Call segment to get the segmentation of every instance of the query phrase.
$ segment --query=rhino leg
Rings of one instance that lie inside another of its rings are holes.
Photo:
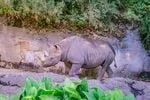
[[[101,82],[102,80],[102,79],[106,71],[109,70],[110,71],[109,66],[110,65],[112,61],[111,57],[108,57],[107,61],[106,59],[105,61],[103,65],[102,64],[102,69],[99,69],[98,78]],[[111,73],[111,72],[108,73],[112,74]]]
[[[106,71],[108,75],[108,77],[112,77],[113,73],[112,69],[111,69],[109,65],[107,69],[106,70]]]
[[[78,77],[78,75],[79,71],[82,66],[81,64],[72,64],[71,69],[69,72],[69,76],[74,77]]]
[[[102,81],[102,79],[106,71],[107,67],[107,65],[106,65],[101,68],[103,69],[99,69],[98,75],[98,79],[101,81]]]

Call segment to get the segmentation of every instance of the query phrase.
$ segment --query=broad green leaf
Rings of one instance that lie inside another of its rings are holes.
[[[76,85],[68,78],[67,77],[64,83],[64,87],[68,87],[74,89],[76,89]]]
[[[12,96],[11,95],[11,100],[20,100],[21,94],[20,92],[16,94]]]
[[[90,92],[83,92],[85,95],[87,99],[88,100],[96,100],[95,96],[94,96],[92,91],[88,91]]]
[[[126,100],[135,100],[135,98],[133,94],[130,94],[126,96],[125,99]]]
[[[81,100],[81,96],[79,94],[76,90],[76,88],[77,86],[68,78],[67,77],[64,83],[64,88],[63,88],[65,93],[69,94],[69,96],[77,99],[77,100]]]
[[[58,96],[63,96],[64,94],[63,88],[61,87],[55,87],[54,90],[53,95]]]
[[[26,79],[25,88],[26,90],[30,89],[32,86],[31,80],[28,78]]]
[[[38,90],[37,96],[44,95],[48,95],[48,96],[52,95],[55,90],[48,90],[41,88]]]
[[[88,85],[87,80],[82,80],[81,83],[82,89],[84,89],[84,91],[88,91]]]
[[[35,79],[30,79],[32,78],[29,79],[32,84],[32,86],[34,86],[37,90],[39,86],[38,84],[38,80],[37,82]]]
[[[64,92],[68,94],[69,96],[70,97],[78,99],[76,100],[81,100],[81,96],[79,94],[76,90],[76,89],[68,87],[64,87]]]
[[[25,98],[24,96],[22,100],[36,100],[34,96],[26,96]]]
[[[51,80],[49,78],[45,77],[41,80],[42,84],[43,82],[45,86],[45,89],[51,89],[52,85]]]
[[[104,98],[104,92],[98,88],[92,88],[92,90],[90,91],[92,91],[94,96],[96,99],[97,100],[103,100]]]
[[[4,94],[0,94],[0,100],[8,100],[8,97],[5,95]]]
[[[37,89],[35,87],[31,87],[28,91],[28,95],[35,96],[37,95]]]
[[[116,99],[122,100],[126,99],[123,97],[125,97],[123,93],[120,89],[114,89],[116,90],[112,91],[112,96],[113,100],[118,100]]]
[[[82,80],[80,84],[78,84],[76,89],[83,99],[85,96],[86,95],[82,92],[85,92],[83,91],[88,92],[88,85],[87,80]]]
[[[65,94],[64,93],[63,99],[66,100],[70,100],[69,95]]]
[[[62,100],[58,98],[59,97],[53,96],[52,96],[43,95],[39,96],[40,100]]]
[[[93,88],[88,92],[84,92],[84,94],[85,94],[87,99],[90,100],[104,100],[104,96],[105,96],[103,92],[103,91],[98,88]]]
[[[28,96],[29,92],[29,90],[32,86],[32,84],[30,78],[27,78],[25,83],[25,87],[24,85],[23,90],[22,97]]]
[[[111,100],[111,91],[105,91],[104,94],[105,95],[105,99],[103,100]]]
[[[44,83],[40,81],[39,84],[39,88],[45,89],[45,84]]]

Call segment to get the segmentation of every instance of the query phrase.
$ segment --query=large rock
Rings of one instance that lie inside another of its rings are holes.
[[[28,59],[26,63],[30,63],[33,59],[35,63],[36,64],[41,63],[39,57],[42,59],[44,55],[45,51],[47,51],[51,48],[50,47],[51,44],[64,38],[64,37],[59,34],[54,34],[56,35],[50,34],[52,35],[44,34],[39,35],[37,34],[32,34],[30,33],[26,30],[18,28],[13,27],[0,26],[0,61],[1,59],[0,66],[3,67],[15,67],[10,63],[19,63],[24,61],[25,57]]]

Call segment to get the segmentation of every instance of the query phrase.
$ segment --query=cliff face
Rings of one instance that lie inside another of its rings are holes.
[[[38,35],[32,34],[27,32],[27,30],[16,28],[2,26],[1,28],[0,26],[0,49],[1,61],[5,61],[15,63],[19,63],[22,59],[23,61],[24,56],[28,54],[30,52],[36,53],[39,56],[44,56],[40,53],[42,53],[44,49],[45,50],[49,49],[50,45],[53,42],[49,41],[48,36],[44,35]],[[59,38],[58,36],[57,41],[59,41],[60,36]],[[56,38],[54,37],[50,36],[53,38]]]

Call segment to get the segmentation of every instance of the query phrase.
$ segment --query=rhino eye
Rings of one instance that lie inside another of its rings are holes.
[[[51,61],[53,58],[50,58]]]
[[[47,57],[47,55],[44,55],[44,57]]]

